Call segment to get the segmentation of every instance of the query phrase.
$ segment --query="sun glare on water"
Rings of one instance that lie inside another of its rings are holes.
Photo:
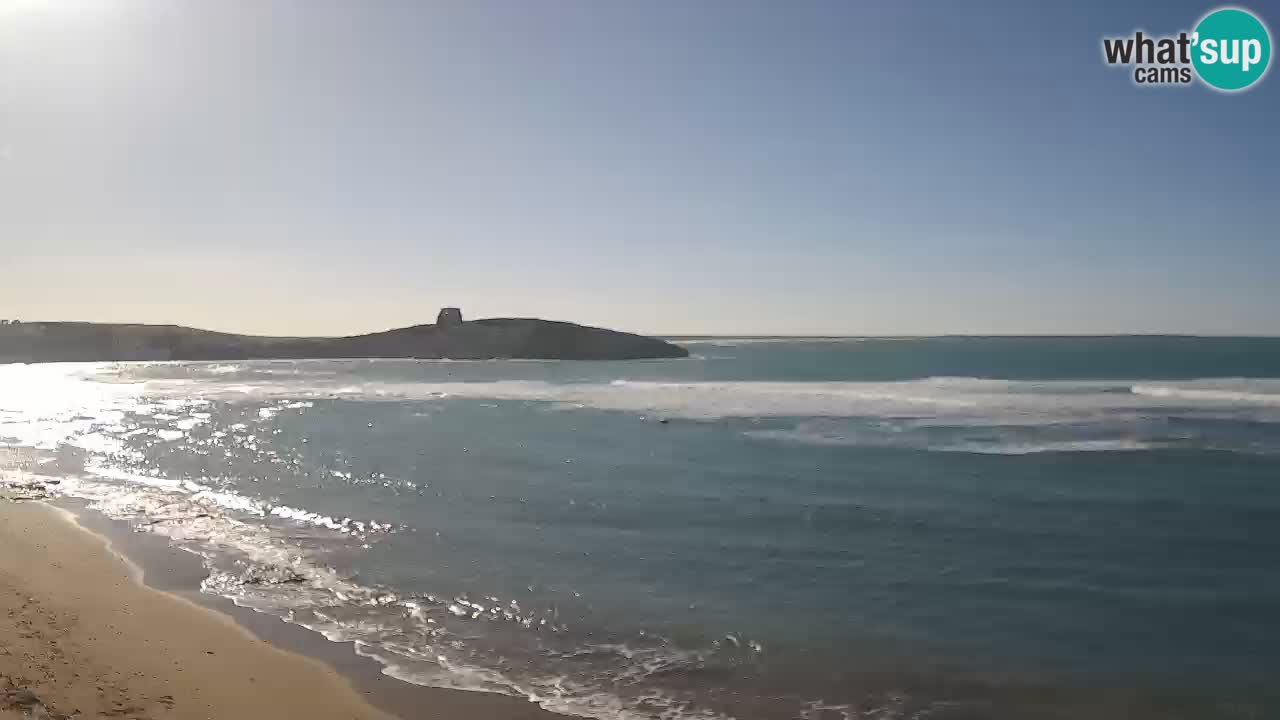
[[[52,364],[48,365],[0,365],[0,446],[26,446],[51,450],[67,439],[86,431],[94,425],[137,407],[143,385],[94,381],[98,366]]]

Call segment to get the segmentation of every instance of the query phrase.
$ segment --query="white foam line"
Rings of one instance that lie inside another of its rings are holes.
[[[460,399],[477,399],[551,403],[569,409],[579,407],[697,419],[747,417],[907,417],[965,424],[1034,425],[1093,420],[1119,412],[1135,413],[1188,407],[1198,410],[1231,412],[1248,407],[1268,409],[1280,404],[1280,380],[1191,381],[1175,384],[1157,384],[1128,381],[1100,382],[1054,381],[1035,382],[958,378],[936,378],[896,382],[675,382],[620,379],[605,383],[554,383],[539,381],[441,382],[401,383],[381,382],[342,386],[312,380],[298,383],[260,383],[255,385],[152,388],[157,393],[189,397],[194,393],[204,399],[310,402],[319,399],[386,401]],[[1280,421],[1280,413],[1255,417],[1262,422]],[[260,412],[268,420],[278,408],[267,407]]]

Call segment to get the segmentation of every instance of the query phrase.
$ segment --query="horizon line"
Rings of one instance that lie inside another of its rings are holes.
[[[724,340],[730,339],[795,341],[816,340],[820,341],[965,338],[974,339],[1073,339],[1140,338],[1232,339],[1280,339],[1280,333],[1161,332],[960,332],[934,333],[868,334],[775,334],[733,333],[660,333],[626,330],[618,331],[671,341]],[[156,322],[108,322],[77,320],[10,320],[12,325],[40,325],[59,324],[169,327],[250,337],[347,338],[436,324],[422,323],[348,334],[296,336],[249,333],[226,330],[218,330],[174,323]],[[536,319],[548,322],[580,323],[564,320],[550,320],[512,316],[474,318],[465,322],[489,320]],[[597,325],[584,325],[584,327],[605,327]]]

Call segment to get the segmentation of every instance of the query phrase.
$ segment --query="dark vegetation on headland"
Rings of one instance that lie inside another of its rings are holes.
[[[532,319],[488,319],[463,322],[457,309],[445,309],[435,323],[348,337],[263,337],[223,333],[176,326],[66,322],[36,322],[0,324],[0,363],[123,361],[364,358],[618,360],[687,357],[687,349],[658,339],[571,323]]]

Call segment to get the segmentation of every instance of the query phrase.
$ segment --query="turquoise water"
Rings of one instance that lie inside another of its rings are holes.
[[[0,439],[37,453],[28,473],[61,477],[61,490],[202,555],[211,573],[204,589],[345,640],[409,682],[511,693],[561,711],[596,717],[895,718],[1260,718],[1280,714],[1274,682],[1280,661],[1280,340],[1161,338],[967,338],[812,340],[694,338],[691,359],[621,363],[344,361],[0,367]]]

